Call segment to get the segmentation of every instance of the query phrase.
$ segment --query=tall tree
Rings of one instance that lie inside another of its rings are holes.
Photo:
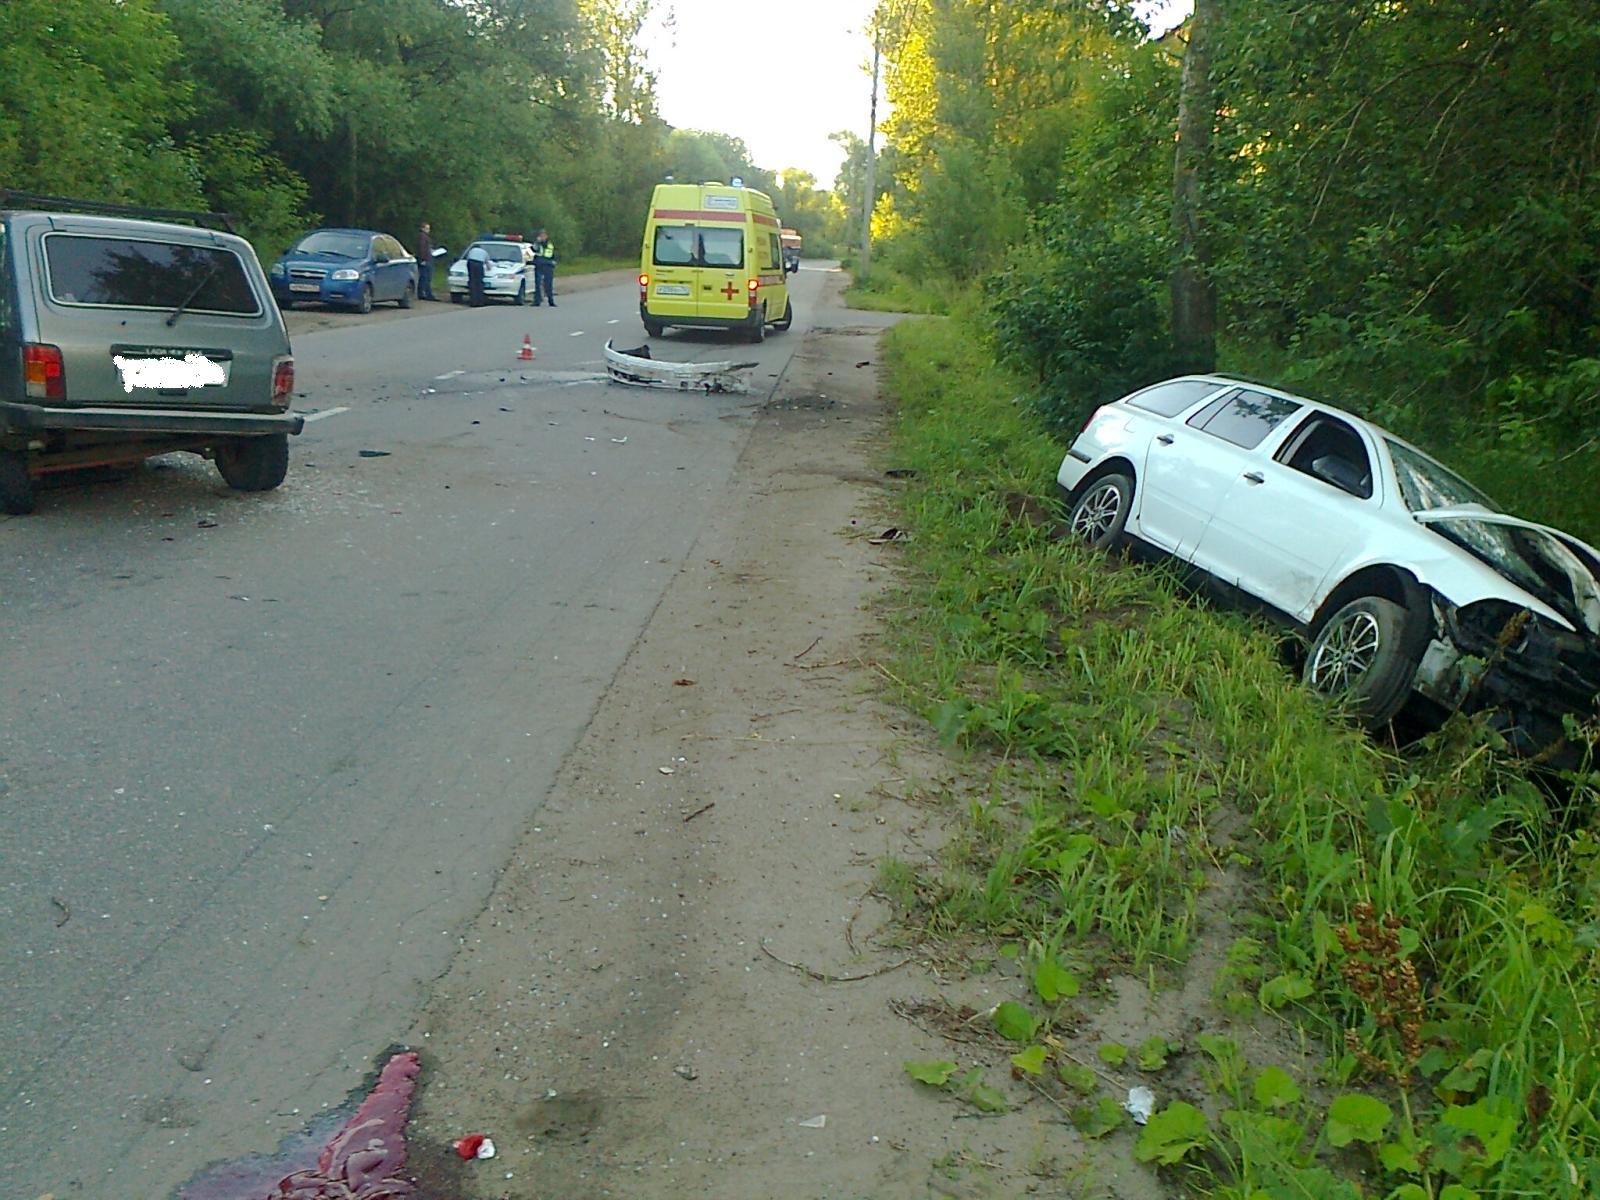
[[[1204,372],[1214,370],[1216,358],[1217,294],[1211,271],[1211,253],[1206,234],[1201,175],[1209,153],[1216,112],[1215,90],[1212,78],[1212,28],[1216,18],[1215,0],[1195,0],[1184,58],[1177,113],[1177,135],[1172,184],[1172,237],[1176,259],[1171,277],[1172,333],[1178,360],[1185,370]]]

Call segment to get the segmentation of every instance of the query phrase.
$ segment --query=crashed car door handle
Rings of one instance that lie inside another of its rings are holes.
[[[1264,477],[1260,471],[1250,471],[1243,474],[1243,479],[1254,485],[1259,485],[1264,483]]]
[[[1156,441],[1163,445],[1171,445],[1174,440],[1173,436],[1169,434],[1162,434],[1157,436]]]

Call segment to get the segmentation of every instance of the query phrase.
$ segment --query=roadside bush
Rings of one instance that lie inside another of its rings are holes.
[[[1004,267],[983,281],[995,344],[1002,360],[1037,383],[1034,404],[1049,428],[1074,430],[1094,407],[1142,385],[1167,377],[1181,370],[1171,345],[1166,281],[1168,262],[1166,245],[1136,221],[1087,219],[1057,209],[1026,245],[1013,251]]]

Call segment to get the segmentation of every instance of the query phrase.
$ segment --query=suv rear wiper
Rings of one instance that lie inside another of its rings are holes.
[[[203,277],[173,311],[166,320],[166,326],[172,327],[198,295],[219,270],[217,264],[213,263]]]

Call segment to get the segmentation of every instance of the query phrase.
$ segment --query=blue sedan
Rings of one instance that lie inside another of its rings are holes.
[[[393,301],[403,308],[411,307],[417,294],[418,262],[394,237],[376,231],[353,229],[329,228],[312,231],[272,264],[268,277],[275,297],[281,307],[288,307],[296,301],[316,302],[369,312],[375,302]]]

